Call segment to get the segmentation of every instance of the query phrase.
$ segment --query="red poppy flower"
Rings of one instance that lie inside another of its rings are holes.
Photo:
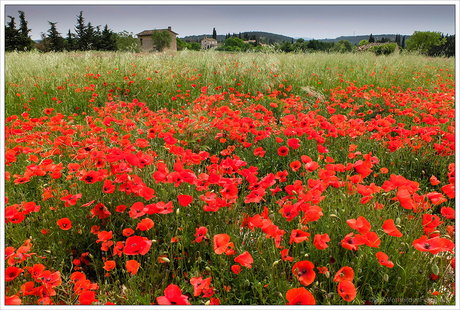
[[[342,246],[347,249],[356,251],[357,250],[359,245],[366,244],[367,239],[360,235],[356,235],[353,237],[352,238],[353,233],[350,233],[345,236],[345,237],[341,242]]]
[[[79,298],[78,296],[78,301],[83,305],[90,305],[94,302],[98,302],[99,301],[95,298],[96,296],[96,292],[95,292],[88,290],[80,294]]]
[[[442,207],[441,210],[441,214],[445,217],[449,219],[455,219],[455,210],[450,207]]]
[[[132,235],[132,233],[133,235],[135,231],[131,228],[124,228],[122,232],[123,236],[128,237]]]
[[[245,267],[250,268],[252,268],[251,264],[253,263],[253,259],[251,255],[246,251],[245,252],[235,258],[234,261],[240,264]]]
[[[256,156],[260,156],[261,158],[264,157],[264,156],[266,152],[262,147],[259,147],[254,150],[254,155]]]
[[[281,146],[278,150],[278,155],[283,157],[287,156],[287,155],[289,151],[289,149],[285,146]]]
[[[288,139],[287,142],[289,147],[291,147],[295,150],[299,148],[300,146],[300,141],[296,138],[291,138],[293,139]]]
[[[81,193],[73,195],[71,194],[70,194],[61,198],[60,200],[65,202],[65,207],[69,207],[71,205],[75,205],[78,199],[79,199],[83,196],[82,195]]]
[[[356,220],[354,219],[350,219],[345,222],[353,229],[358,230],[361,234],[365,234],[370,231],[371,227],[370,223],[362,216],[359,216]]]
[[[203,289],[208,289],[211,283],[211,277],[207,278],[203,280],[201,276],[199,277],[194,277],[190,279],[190,283],[193,285],[194,289],[194,296],[199,296],[201,293]]]
[[[165,289],[164,294],[166,295],[157,297],[157,301],[159,305],[191,305],[188,301],[188,296],[184,295],[182,295],[180,287],[176,285],[172,284],[171,284]]]
[[[315,305],[315,301],[314,297],[309,291],[302,287],[288,290],[286,293],[286,298],[288,301],[287,305]]]
[[[305,261],[296,262],[292,268],[292,271],[295,277],[299,280],[302,285],[307,286],[313,282],[316,276],[316,274],[313,269],[314,269],[314,264],[309,261],[305,260]]]
[[[63,230],[68,230],[72,227],[70,219],[66,218],[63,218],[57,221],[57,225]]]
[[[316,233],[313,244],[318,250],[322,250],[328,248],[328,246],[326,243],[330,241],[330,238],[327,233],[321,235]]]
[[[452,251],[452,250],[455,246],[455,244],[451,241],[447,239],[436,237],[428,239],[427,236],[423,235],[422,237],[413,241],[413,246],[418,250],[424,252],[428,251],[433,254],[436,254],[441,251]]]
[[[21,292],[24,296],[33,295],[35,294],[35,282],[33,281],[29,281],[27,282],[21,286]]]
[[[441,188],[444,193],[445,194],[450,198],[452,199],[455,198],[455,185],[453,184],[447,184]]]
[[[133,236],[128,238],[127,237],[126,242],[124,248],[123,253],[127,255],[138,255],[136,254],[144,255],[148,252],[151,246],[152,242],[145,237],[136,236]]]
[[[308,237],[311,235],[308,233],[298,229],[294,229],[291,231],[290,240],[290,244],[294,243],[300,243],[300,242],[308,240]]]
[[[290,163],[290,165],[291,169],[295,172],[299,170],[301,166],[301,165],[300,161],[296,160],[296,161]]]
[[[178,200],[180,205],[184,207],[189,205],[193,200],[193,197],[189,195],[178,195]]]
[[[89,172],[84,174],[80,179],[81,180],[85,182],[87,184],[92,184],[98,181],[100,176],[99,173],[93,170],[89,171]]]
[[[194,240],[198,243],[200,243],[203,239],[207,239],[206,235],[207,231],[207,228],[202,226],[198,228],[196,228],[196,232],[195,236],[198,237]]]
[[[385,233],[389,234],[390,236],[399,237],[403,236],[403,234],[397,229],[393,220],[391,219],[387,219],[382,226],[383,229]]]
[[[377,252],[376,255],[377,259],[378,259],[380,264],[389,268],[393,268],[394,264],[393,262],[389,261],[388,260],[389,257],[384,253],[382,252]]]
[[[17,295],[7,296],[5,294],[5,305],[21,305],[22,301]]]
[[[214,245],[214,250],[216,254],[220,254],[224,253],[228,255],[233,252],[232,250],[234,246],[233,242],[229,242],[230,240],[230,236],[226,234],[218,234],[213,237]]]
[[[240,265],[232,265],[231,269],[235,274],[239,274],[241,271],[242,270]]]
[[[12,266],[10,266],[5,269],[5,281],[8,282],[9,282],[15,279],[18,275],[24,271],[24,269]]]
[[[146,214],[147,209],[145,208],[143,203],[141,202],[135,202],[131,207],[129,212],[129,216],[134,219],[138,218]]]
[[[361,236],[365,242],[365,244],[371,247],[375,247],[378,248],[381,242],[381,240],[375,232],[369,232],[364,235]]]
[[[288,253],[289,249],[283,249],[282,251],[281,249],[281,254],[283,261],[285,261],[289,260],[291,262],[293,261],[293,257],[288,256]]]
[[[433,175],[430,177],[430,181],[433,186],[435,186],[439,184],[441,182],[436,178],[437,177]]]
[[[105,179],[103,186],[103,192],[106,193],[113,193],[116,187],[115,184],[112,184],[112,181],[108,179]]]
[[[126,268],[128,272],[132,275],[135,275],[138,271],[140,264],[135,260],[130,260],[126,262]]]
[[[340,282],[337,289],[340,296],[346,301],[352,301],[356,296],[356,289],[352,282],[346,280],[341,282]]]
[[[319,168],[319,164],[318,163],[314,161],[310,161],[305,164],[305,168],[308,172],[312,172]]]
[[[139,224],[138,222],[136,229],[138,229],[142,231],[146,231],[151,229],[154,225],[154,222],[149,218],[143,218]]]
[[[352,281],[354,276],[354,272],[352,268],[348,266],[345,266],[338,270],[333,279],[336,282],[348,281]]]
[[[109,271],[115,268],[116,264],[117,263],[113,260],[109,260],[105,261],[103,269],[106,269],[104,270]]]

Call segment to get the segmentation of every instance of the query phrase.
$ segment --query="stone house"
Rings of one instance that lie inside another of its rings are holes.
[[[151,36],[154,32],[155,30],[162,31],[168,31],[172,38],[172,40],[169,48],[165,48],[164,51],[177,51],[177,43],[176,38],[178,34],[172,31],[170,25],[167,29],[163,29],[145,30],[140,33],[137,34],[138,39],[140,42],[140,46],[141,50],[145,52],[152,51],[157,51],[156,47],[153,43]]]
[[[213,38],[207,38],[207,36],[205,36],[204,39],[201,40],[201,48],[207,50],[205,49],[213,48],[217,47],[217,40]]]

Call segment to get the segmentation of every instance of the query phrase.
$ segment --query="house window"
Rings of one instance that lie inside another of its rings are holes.
[[[144,39],[140,38],[140,43],[141,47],[143,44],[143,40]]]

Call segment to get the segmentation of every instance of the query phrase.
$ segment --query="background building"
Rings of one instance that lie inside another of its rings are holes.
[[[140,33],[137,34],[138,39],[140,42],[140,46],[141,50],[145,52],[152,51],[156,51],[156,47],[153,43],[151,36],[155,30],[162,31],[167,31],[171,34],[172,40],[169,48],[165,48],[164,51],[177,51],[177,45],[176,38],[178,34],[172,31],[170,25],[167,29],[163,29],[145,30]]]

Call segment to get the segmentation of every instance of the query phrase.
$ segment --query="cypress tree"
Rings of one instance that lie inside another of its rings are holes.
[[[405,36],[403,36],[401,44],[401,48],[403,48],[404,50],[405,46]]]
[[[5,28],[5,50],[8,51],[13,51],[18,48],[19,40],[19,36],[20,36],[19,32],[16,28],[15,22],[15,18],[11,16],[7,17],[11,19],[10,20]]]
[[[217,35],[216,30],[214,27],[213,30],[212,38],[217,40]]]
[[[75,35],[71,33],[70,28],[68,31],[67,37],[65,38],[65,42],[64,46],[65,50],[70,51],[74,51],[76,48],[76,42]]]
[[[117,41],[114,33],[110,30],[108,28],[107,23],[102,31],[100,49],[103,50],[109,51],[113,51],[117,50]]]
[[[374,43],[375,41],[374,37],[372,35],[371,33],[368,41],[370,43]]]
[[[51,50],[58,52],[59,52],[63,51],[64,47],[64,40],[61,36],[56,27],[57,22],[52,22],[48,21],[48,22],[51,26],[49,30],[48,31],[48,37],[50,45]]]
[[[83,11],[80,11],[80,13],[77,19],[77,24],[75,29],[76,33],[76,37],[77,41],[76,46],[77,50],[83,51],[87,50],[88,45],[86,41],[86,26],[84,23],[84,19],[82,15]]]
[[[20,22],[19,32],[18,43],[18,50],[30,50],[34,48],[35,46],[35,42],[30,38],[29,33],[32,29],[28,29],[28,24],[25,18],[25,13],[22,11],[17,11],[21,14],[19,14]]]

